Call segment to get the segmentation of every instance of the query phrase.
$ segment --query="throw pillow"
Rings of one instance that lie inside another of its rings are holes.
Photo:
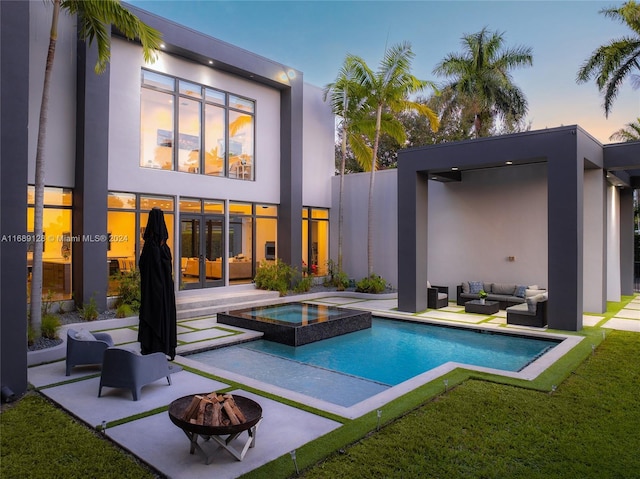
[[[462,291],[464,294],[468,294],[470,292],[469,289],[469,282],[463,282],[462,285]]]
[[[431,288],[431,284],[430,281],[427,281],[427,288]]]
[[[480,281],[470,281],[469,284],[469,293],[474,294],[478,294],[483,288],[483,283]]]
[[[540,289],[538,285],[530,285],[526,287],[529,289],[536,289],[536,290]]]
[[[525,294],[527,287],[525,286],[517,285],[514,294],[516,297],[525,298]]]
[[[75,339],[86,341],[95,341],[96,339],[89,331],[82,329],[81,329],[75,333]]]

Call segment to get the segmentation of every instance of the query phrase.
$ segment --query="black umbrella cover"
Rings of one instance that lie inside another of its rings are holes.
[[[177,341],[175,293],[172,272],[172,257],[170,249],[166,243],[168,237],[168,233],[162,209],[154,208],[149,213],[147,225],[143,236],[144,244],[139,261],[139,268],[141,280],[141,305],[139,313],[139,321],[138,340],[141,345],[141,354],[147,354],[158,352],[163,352],[173,360],[175,355]]]

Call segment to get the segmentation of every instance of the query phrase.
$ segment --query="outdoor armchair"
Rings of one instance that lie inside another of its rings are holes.
[[[429,285],[427,289],[427,307],[433,309],[437,309],[448,306],[449,299],[448,298],[448,286],[433,286]]]
[[[102,364],[104,351],[115,344],[109,334],[105,333],[94,333],[84,330],[77,330],[69,328],[67,332],[66,357],[66,376],[69,376],[72,368],[79,365]]]
[[[169,386],[171,384],[169,363],[165,354],[160,352],[144,355],[131,350],[120,348],[108,348],[104,353],[104,357],[98,396],[101,397],[102,387],[124,388],[131,390],[134,402],[139,399],[142,387],[166,376]]]

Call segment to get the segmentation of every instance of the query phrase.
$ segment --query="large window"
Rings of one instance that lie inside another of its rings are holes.
[[[50,298],[55,300],[70,299],[72,294],[71,271],[72,252],[71,243],[80,240],[72,235],[72,191],[68,189],[51,187],[45,187],[44,196],[43,225],[43,298]],[[33,186],[28,186],[28,196],[27,225],[28,231],[32,236],[34,229],[34,216],[35,190]],[[28,281],[30,281],[33,265],[33,243],[28,246],[27,258],[28,270]]]
[[[168,236],[167,244],[173,253],[174,227],[174,199],[170,197],[147,195],[139,195],[131,193],[115,192],[109,192],[108,197],[107,230],[108,245],[107,260],[109,264],[109,295],[117,294],[120,273],[127,273],[137,268],[138,259],[144,243],[143,234],[146,227],[149,212],[154,206],[163,210]]]
[[[302,240],[303,268],[307,274],[314,275],[323,276],[327,274],[329,255],[329,210],[317,208],[303,208],[303,223]]]
[[[146,70],[142,70],[141,98],[141,133],[140,166],[248,180],[254,180],[255,124],[255,101],[190,82]]]

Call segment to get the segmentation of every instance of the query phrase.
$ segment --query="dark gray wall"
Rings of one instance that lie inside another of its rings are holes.
[[[0,235],[25,235],[27,228],[26,222],[28,146],[29,72],[29,2],[17,1],[1,1],[0,6],[0,220]],[[9,388],[17,395],[21,395],[27,388],[27,296],[25,286],[27,282],[27,250],[26,243],[5,238],[0,243],[0,386]]]
[[[621,295],[634,295],[634,220],[633,197],[633,191],[630,187],[619,190],[620,198],[620,253]]]
[[[398,222],[398,308],[402,311],[410,311],[415,312],[427,309],[427,298],[426,291],[428,263],[427,259],[428,245],[428,177],[422,173],[411,169],[402,169],[398,168],[398,210],[397,214]]]
[[[109,68],[99,76],[94,71],[97,55],[95,44],[90,47],[83,42],[78,42],[77,77],[77,108],[75,185],[73,197],[73,235],[79,235],[84,240],[72,243],[73,253],[73,287],[75,300],[79,305],[87,304],[93,296],[100,311],[106,310],[106,295],[108,284],[108,266],[106,261],[108,244],[106,240],[107,222],[109,110]]]

